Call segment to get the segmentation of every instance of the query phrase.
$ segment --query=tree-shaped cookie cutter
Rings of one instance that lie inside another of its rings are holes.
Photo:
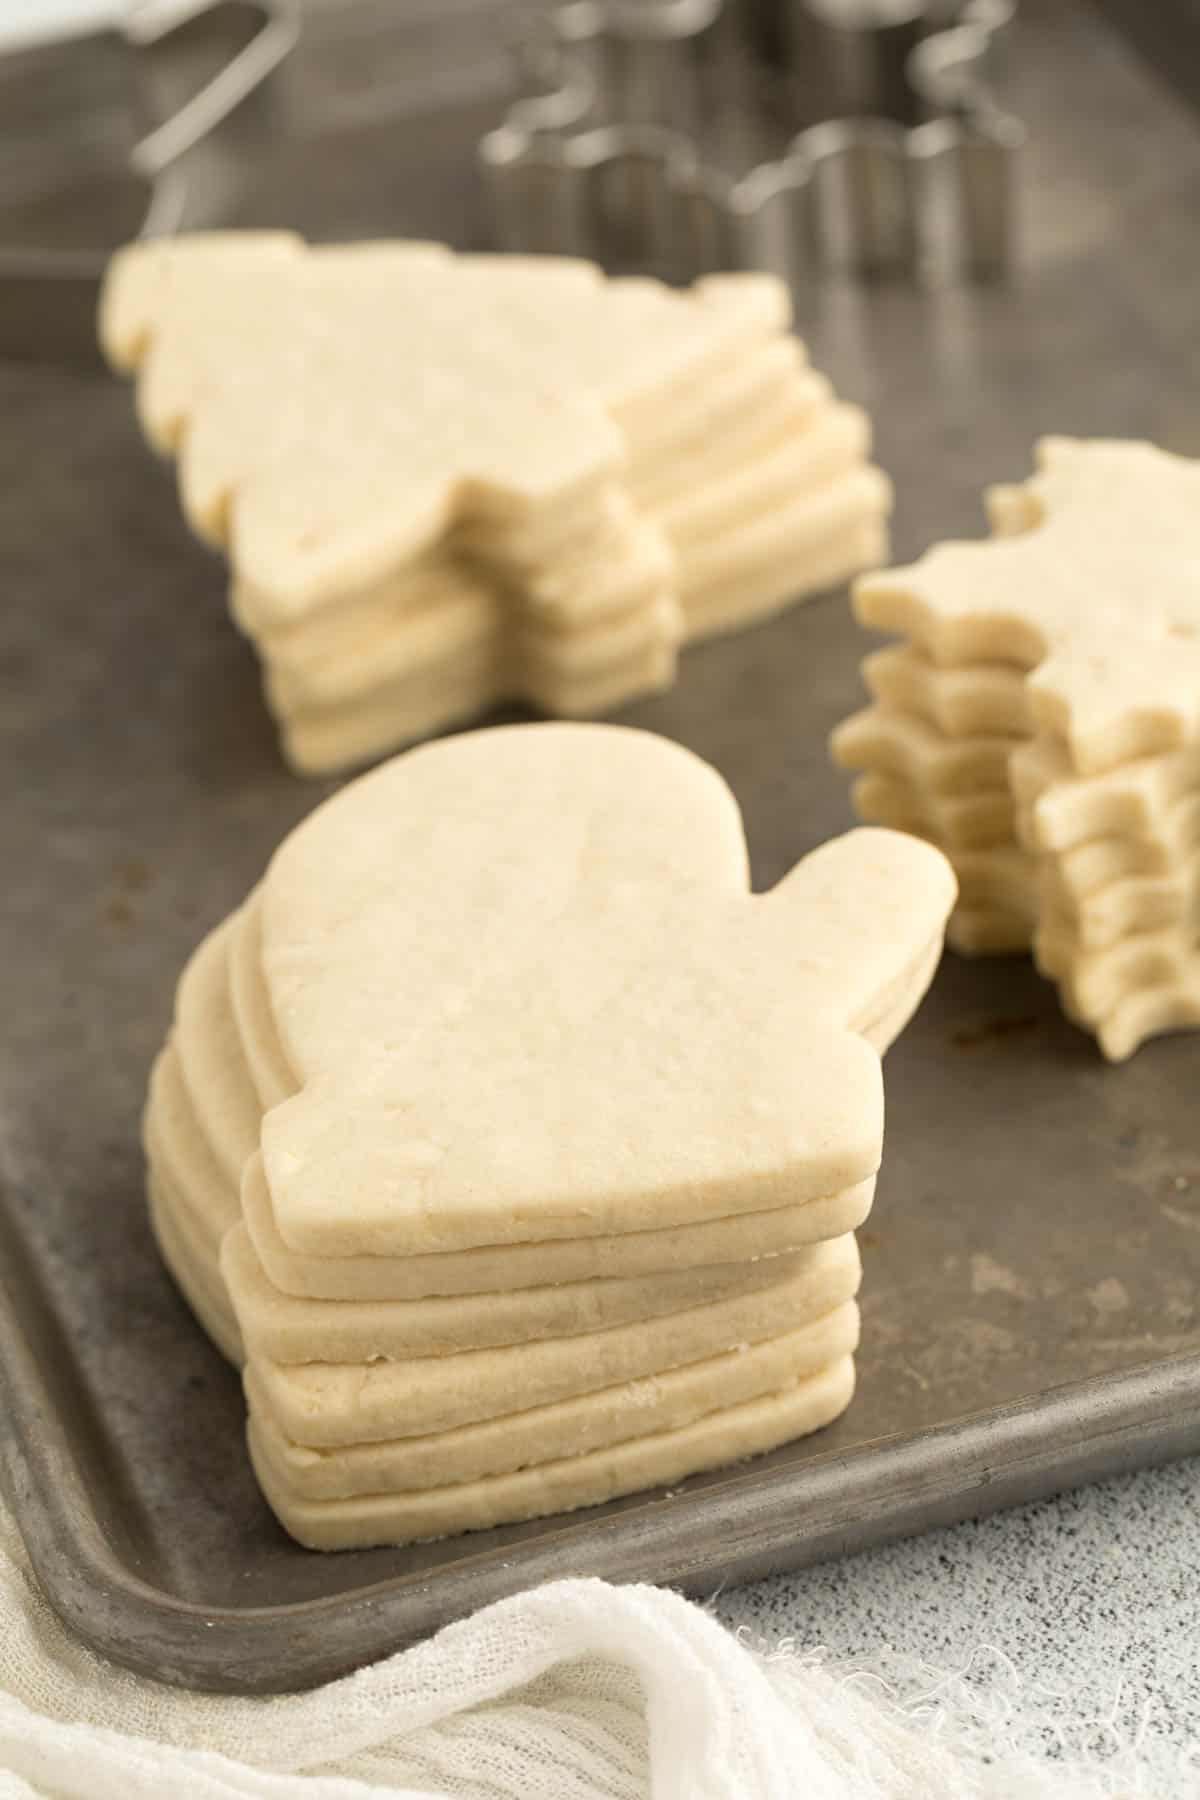
[[[680,99],[690,96],[688,53],[720,20],[724,0],[574,0],[551,15],[549,28],[529,36],[520,57],[526,95],[482,141],[479,152],[496,242],[504,250],[576,253],[608,264],[647,265],[688,277],[723,268],[775,268],[794,277],[836,269],[859,276],[917,276],[934,266],[972,281],[1001,276],[1011,263],[1013,162],[1024,130],[992,97],[996,49],[1013,17],[1015,0],[967,0],[935,20],[929,0],[860,9],[849,16],[875,21],[836,29],[843,93],[887,105],[896,116],[857,115],[822,120],[793,137],[778,160],[760,162],[738,177],[707,154],[693,117],[679,127]],[[830,0],[806,0],[814,14]]]
[[[262,122],[255,104],[299,37],[299,0],[138,0],[117,24],[83,36],[11,52],[0,60],[0,133],[8,151],[8,179],[0,183],[0,355],[75,360],[95,359],[95,304],[110,249],[133,236],[152,237],[220,222],[239,179],[251,131]],[[87,222],[82,245],[72,235],[81,218]]]

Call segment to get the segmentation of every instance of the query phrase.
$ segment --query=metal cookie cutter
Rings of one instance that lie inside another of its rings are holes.
[[[971,0],[936,11],[919,0],[794,0],[783,8],[749,0],[730,9],[713,0],[570,0],[528,37],[522,59],[528,93],[481,143],[480,157],[497,238],[502,248],[579,253],[611,266],[649,266],[686,277],[720,268],[778,268],[789,277],[836,270],[861,276],[945,272],[980,280],[1004,273],[1012,253],[1012,162],[1024,132],[991,96],[996,47],[1013,14],[1015,0]],[[774,127],[783,152],[745,163],[745,144],[762,142]],[[819,119],[795,135],[780,130],[781,117],[811,116],[815,98]],[[711,93],[714,69],[724,77],[724,103]]]
[[[74,361],[96,359],[95,314],[99,285],[109,251],[126,241],[212,224],[226,216],[246,157],[263,135],[265,85],[299,35],[297,0],[141,0],[119,26],[10,52],[0,57],[0,355]]]

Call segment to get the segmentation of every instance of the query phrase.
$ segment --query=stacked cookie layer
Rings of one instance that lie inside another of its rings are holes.
[[[862,819],[915,833],[940,846],[952,861],[959,884],[959,902],[948,928],[948,942],[964,953],[1019,951],[1030,948],[1036,917],[1035,863],[1020,841],[1009,775],[1010,756],[1028,734],[1023,671],[995,661],[939,667],[922,646],[909,642],[880,650],[864,658],[863,673],[873,703],[838,727],[832,738],[833,756],[841,765],[859,772],[851,797]]]
[[[138,376],[138,412],[151,443],[178,460],[182,502],[191,525],[230,556],[233,614],[263,656],[266,691],[292,762],[309,771],[346,767],[507,698],[566,714],[596,712],[670,682],[681,640],[734,628],[883,559],[891,492],[869,461],[869,424],[859,409],[839,404],[790,334],[786,289],[766,276],[718,277],[682,294],[650,280],[607,280],[592,266],[564,259],[457,256],[436,245],[382,244],[313,249],[289,234],[218,234],[129,249],[113,260],[105,286],[100,332],[111,361]]]
[[[340,793],[287,839],[249,901],[202,944],[181,978],[172,1033],[153,1073],[145,1123],[151,1213],[164,1257],[211,1335],[245,1370],[252,1455],[266,1496],[289,1531],[313,1547],[411,1541],[587,1505],[762,1451],[828,1422],[852,1395],[859,1269],[853,1234],[871,1205],[882,1131],[879,1055],[914,1010],[936,964],[954,883],[943,857],[897,833],[857,832],[809,856],[773,894],[750,897],[737,809],[718,776],[685,752],[651,736],[601,727],[539,726],[480,733],[409,754]]]
[[[1039,968],[1057,982],[1068,1015],[1096,1034],[1107,1056],[1120,1060],[1157,1032],[1200,1023],[1200,785],[1200,592],[1194,580],[1200,465],[1142,444],[1051,439],[1038,446],[1038,473],[1026,483],[990,492],[991,543],[940,545],[911,567],[862,580],[854,601],[863,624],[903,634],[906,641],[868,657],[863,669],[875,703],[833,734],[834,759],[860,772],[853,796],[861,816],[917,832],[946,849],[960,881],[960,903],[947,935],[967,951],[1033,949]]]

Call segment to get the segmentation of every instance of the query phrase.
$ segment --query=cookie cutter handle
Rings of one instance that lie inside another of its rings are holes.
[[[151,182],[213,134],[272,74],[294,47],[300,30],[299,0],[275,0],[262,11],[262,24],[253,37],[168,119],[138,140],[129,157],[133,171]],[[123,22],[123,32],[130,44],[139,50],[152,48],[189,20],[213,9],[210,0],[135,0]]]

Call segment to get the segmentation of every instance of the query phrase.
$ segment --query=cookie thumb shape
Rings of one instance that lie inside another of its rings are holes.
[[[910,1010],[929,979],[949,914],[958,895],[952,867],[940,850],[920,839],[888,829],[865,827],[831,840],[808,855],[761,901],[776,935],[779,960],[802,960],[814,1002],[850,1029],[864,1030],[919,983]]]

